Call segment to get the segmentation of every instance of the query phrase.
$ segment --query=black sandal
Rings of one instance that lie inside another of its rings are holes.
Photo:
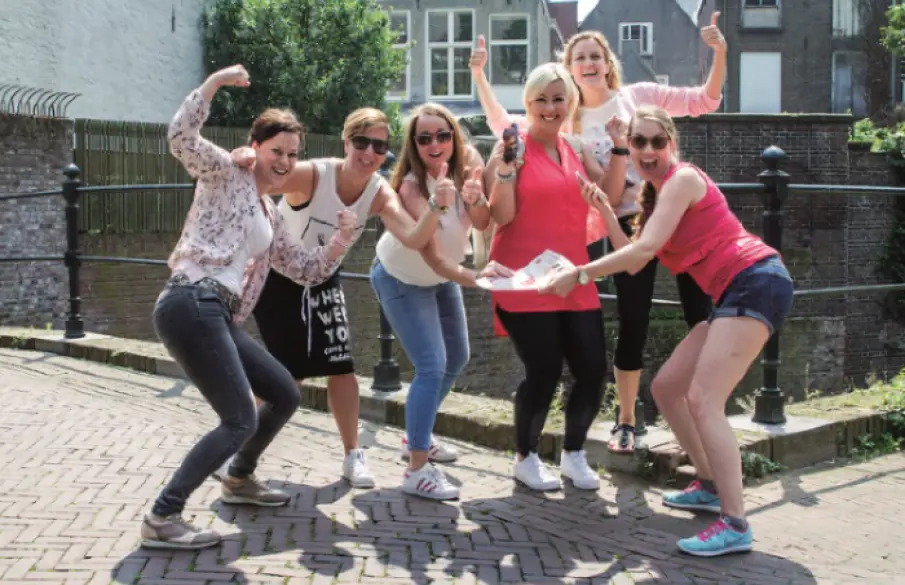
[[[613,453],[622,454],[631,454],[634,450],[634,442],[635,426],[627,424],[617,424],[612,431],[610,441],[608,444],[608,450]],[[617,441],[616,446],[613,444]]]

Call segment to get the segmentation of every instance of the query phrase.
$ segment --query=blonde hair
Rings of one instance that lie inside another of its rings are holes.
[[[418,120],[422,116],[436,116],[445,120],[453,134],[453,151],[448,164],[451,177],[459,190],[466,180],[466,148],[462,129],[449,109],[442,105],[434,103],[425,103],[416,108],[411,114],[406,123],[404,134],[406,138],[402,145],[399,161],[395,167],[390,183],[391,187],[398,192],[406,176],[411,172],[417,179],[420,192],[428,200],[429,194],[427,190],[426,169],[424,163],[421,159],[416,141],[416,129]]]
[[[563,65],[551,62],[540,65],[533,69],[527,78],[523,94],[523,102],[527,112],[531,102],[551,84],[559,80],[563,82],[568,103],[569,113],[568,119],[572,119],[577,111],[579,104],[579,91],[571,75]]]
[[[655,106],[642,106],[636,110],[628,128],[628,135],[632,135],[635,122],[641,120],[658,124],[670,140],[674,154],[678,158],[678,132],[674,121],[665,109]],[[656,203],[657,195],[656,189],[650,181],[645,181],[641,187],[640,203],[642,210],[635,220],[635,229],[638,234],[653,212]]]
[[[355,136],[359,136],[374,128],[386,128],[388,132],[390,127],[389,120],[385,113],[375,108],[367,107],[357,109],[350,113],[345,120],[341,137],[345,140]]]
[[[587,40],[593,41],[599,45],[602,50],[604,59],[608,65],[609,71],[605,76],[609,90],[617,90],[622,86],[621,73],[621,63],[612,50],[605,36],[598,31],[589,30],[578,33],[569,38],[563,50],[562,61],[567,70],[571,71],[575,48],[578,43]],[[580,121],[580,108],[583,104],[583,98],[579,87],[579,105],[570,120],[572,133],[581,134]]]

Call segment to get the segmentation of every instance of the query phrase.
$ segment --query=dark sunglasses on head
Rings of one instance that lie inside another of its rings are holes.
[[[355,149],[363,151],[367,150],[368,146],[371,146],[375,154],[380,155],[386,154],[389,148],[389,144],[387,140],[375,139],[364,136],[352,136],[350,141]]]
[[[428,146],[432,144],[435,138],[438,144],[445,144],[450,142],[453,137],[453,132],[448,130],[439,131],[435,134],[425,133],[419,134],[414,137],[419,146]]]
[[[649,143],[654,150],[664,150],[668,145],[670,140],[668,136],[663,134],[649,138],[642,135],[635,135],[631,136],[630,141],[631,146],[636,149],[643,150]]]

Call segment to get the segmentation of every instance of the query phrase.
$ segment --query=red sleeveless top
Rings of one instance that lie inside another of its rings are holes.
[[[699,168],[689,163],[679,163],[667,172],[661,188],[682,168],[693,168],[705,181],[707,188],[705,197],[686,211],[673,234],[657,255],[661,263],[675,275],[686,271],[704,291],[716,302],[735,276],[758,261],[779,253],[758,237],[748,232],[729,207],[725,197],[714,182]]]
[[[515,186],[516,214],[512,222],[505,226],[498,227],[491,246],[490,259],[514,270],[521,269],[542,252],[548,249],[561,254],[577,266],[588,263],[587,241],[589,206],[582,198],[576,172],[587,178],[584,168],[577,155],[564,138],[558,138],[557,147],[561,162],[560,166],[550,158],[542,145],[533,140],[527,132],[521,135],[525,145],[524,164],[519,168]],[[492,292],[493,303],[508,312],[582,311],[600,309],[596,286],[591,282],[584,286],[578,286],[565,298],[550,294],[541,295],[533,291]]]

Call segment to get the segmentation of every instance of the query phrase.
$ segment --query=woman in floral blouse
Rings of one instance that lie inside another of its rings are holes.
[[[333,273],[352,239],[356,217],[346,209],[337,217],[340,228],[326,244],[306,251],[291,240],[271,200],[263,194],[283,183],[296,161],[304,129],[291,112],[269,109],[254,121],[249,138],[259,161],[253,171],[235,166],[228,153],[201,137],[200,130],[209,113],[211,100],[220,86],[248,87],[249,75],[241,64],[216,72],[188,96],[170,124],[168,135],[171,151],[197,181],[194,200],[180,238],[168,262],[173,273],[156,303],[152,318],[159,338],[220,418],[220,424],[196,443],[156,500],[141,526],[142,546],[173,549],[197,549],[219,544],[219,534],[189,525],[181,516],[187,499],[215,469],[236,453],[222,485],[223,502],[278,507],[288,503],[289,495],[261,484],[253,475],[259,457],[296,410],[300,401],[300,394],[290,373],[240,327],[255,305],[271,265],[304,286],[321,282]],[[264,401],[256,411],[255,394]]]

